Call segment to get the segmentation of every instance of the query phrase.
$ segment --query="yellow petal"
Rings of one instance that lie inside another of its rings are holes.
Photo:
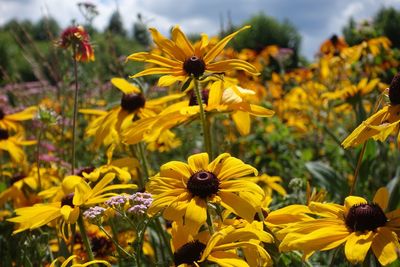
[[[232,118],[235,123],[237,129],[242,136],[248,135],[250,132],[250,124],[251,126],[250,116],[248,112],[241,111],[237,111],[232,114]]]
[[[176,44],[185,54],[187,58],[192,57],[190,56],[194,55],[194,49],[192,45],[185,35],[180,29],[179,26],[175,26],[172,30],[172,39]],[[197,55],[200,56],[202,55]]]
[[[207,204],[205,200],[200,198],[196,196],[196,197],[192,198],[187,207],[185,215],[185,219],[184,226],[188,229],[189,233],[196,234],[200,228],[202,224],[206,223],[207,215],[206,208],[207,210]]]
[[[398,258],[399,244],[398,239],[396,234],[386,227],[382,227],[377,230],[378,231],[372,243],[372,249],[375,255],[383,266],[385,266],[393,262]]]
[[[220,196],[221,200],[221,205],[225,208],[231,211],[237,215],[243,218],[249,222],[251,222],[254,220],[254,216],[256,212],[255,208],[249,203],[241,198],[237,195],[233,193],[229,192],[220,191],[218,194]]]
[[[345,245],[345,254],[347,259],[353,264],[355,264],[363,262],[370,247],[374,238],[375,233],[369,230],[366,234],[354,232],[349,236]]]
[[[211,49],[210,49],[204,57],[203,59],[205,62],[207,64],[213,60],[221,53],[224,48],[232,38],[233,38],[239,33],[242,31],[247,29],[251,27],[249,26],[245,26],[243,27],[237,31],[227,36],[221,40]]]
[[[193,172],[197,172],[202,170],[206,170],[208,166],[209,162],[209,157],[207,153],[198,153],[200,154],[195,154],[190,156],[188,159],[188,163],[190,167]]]
[[[374,197],[373,202],[378,204],[382,209],[383,211],[387,209],[389,198],[389,192],[387,188],[386,187],[383,187],[379,188]]]
[[[207,71],[213,72],[217,73],[230,71],[233,70],[242,70],[249,73],[253,75],[258,75],[260,74],[258,70],[251,64],[245,61],[237,59],[228,59],[230,60],[225,60],[212,63],[211,63],[207,65]]]
[[[141,93],[141,90],[136,86],[130,83],[126,80],[122,78],[112,78],[111,81],[111,83],[125,94],[130,94],[134,93],[138,94]]]
[[[365,204],[369,203],[363,198],[355,196],[348,196],[347,198],[346,196],[344,203],[345,211],[345,215],[347,215],[347,213],[350,209],[352,206],[361,204]]]

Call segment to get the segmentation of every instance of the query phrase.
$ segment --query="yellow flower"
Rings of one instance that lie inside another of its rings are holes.
[[[56,259],[51,263],[50,267],[54,267],[58,266],[56,264],[57,262],[61,262],[63,263],[59,266],[62,267],[68,267],[66,266],[75,267],[85,267],[91,265],[100,264],[111,267],[111,264],[104,260],[95,260],[87,262],[83,264],[79,263],[72,263],[72,265],[69,265],[70,263],[75,261],[78,256],[76,255],[72,255],[66,259],[62,257],[60,257]]]
[[[16,132],[22,129],[22,127],[20,123],[22,121],[33,119],[33,118],[36,114],[37,110],[37,107],[29,107],[24,110],[16,113],[10,114],[6,114],[3,109],[0,108],[0,128],[3,129],[10,131]]]
[[[346,257],[352,264],[355,264],[363,262],[370,248],[381,264],[386,265],[394,261],[398,258],[397,252],[400,248],[396,231],[398,231],[400,226],[400,209],[385,214],[384,211],[387,207],[389,198],[389,194],[387,188],[380,188],[376,193],[372,203],[367,202],[364,198],[354,196],[350,196],[345,199],[344,206],[330,203],[325,203],[311,202],[309,206],[311,212],[318,214],[320,218],[308,220],[290,225],[286,228],[280,231],[279,234],[284,236],[280,246],[280,251],[299,250],[304,251],[304,256],[307,258],[316,251],[321,251],[333,249],[343,244]]]
[[[354,97],[357,96],[363,96],[368,94],[374,90],[379,85],[380,81],[380,79],[376,78],[369,81],[368,82],[368,78],[362,78],[357,85],[351,84],[344,84],[342,89],[334,91],[335,92],[327,92],[323,94],[322,93],[322,98],[325,98],[330,100],[337,99],[349,100]]]
[[[264,189],[266,196],[272,197],[272,192],[275,191],[282,196],[286,196],[286,190],[278,183],[282,183],[282,178],[278,176],[270,176],[267,174],[263,174],[260,176],[258,176],[251,179],[254,182],[261,186],[260,187]]]
[[[80,110],[81,113],[95,115],[99,117],[91,121],[86,131],[87,135],[96,137],[94,143],[95,147],[99,147],[102,143],[108,147],[108,159],[110,160],[115,147],[120,144],[120,134],[124,128],[131,124],[136,117],[143,118],[154,117],[161,111],[162,107],[166,102],[174,100],[184,96],[184,94],[175,94],[159,98],[158,99],[146,100],[140,89],[122,78],[113,78],[111,81],[113,85],[119,89],[123,93],[120,105],[115,107],[108,111],[85,109]]]
[[[115,173],[107,173],[92,189],[90,186],[82,177],[76,176],[69,176],[65,177],[61,185],[61,194],[57,194],[51,203],[37,204],[31,207],[20,208],[15,210],[17,216],[8,220],[19,224],[18,228],[14,231],[14,234],[20,232],[30,229],[31,230],[43,226],[56,219],[62,218],[65,223],[72,224],[76,222],[80,213],[80,207],[89,206],[106,201],[110,197],[116,195],[115,193],[111,193],[110,191],[121,189],[134,189],[138,187],[135,185],[123,185],[119,184],[115,185],[110,185],[116,176]]]
[[[171,242],[174,253],[174,262],[175,266],[185,267],[192,266],[198,266],[203,262],[210,262],[215,263],[219,266],[272,266],[272,259],[266,250],[261,246],[261,242],[268,243],[273,243],[273,237],[269,234],[263,231],[261,226],[248,223],[228,225],[219,225],[219,229],[211,237],[208,231],[204,231],[194,235],[189,232],[181,224],[174,222],[172,225],[172,238]],[[245,259],[240,257],[238,251],[240,248],[243,252]]]
[[[148,211],[152,215],[163,210],[163,216],[168,220],[177,221],[183,224],[188,228],[190,233],[197,233],[201,225],[206,222],[207,214],[207,201],[219,204],[226,209],[245,219],[250,222],[253,221],[255,214],[259,208],[264,195],[263,190],[258,186],[252,182],[247,180],[245,176],[257,174],[257,170],[251,166],[243,163],[241,160],[233,157],[226,153],[220,155],[213,161],[209,164],[209,158],[207,153],[194,154],[188,158],[188,164],[177,161],[172,161],[161,166],[160,173],[155,176],[150,178],[148,185],[148,190],[153,196],[154,200]]]
[[[219,80],[215,81],[211,79],[210,90],[202,90],[203,104],[206,104],[205,111],[209,113],[230,113],[238,131],[241,135],[245,135],[249,134],[251,125],[250,115],[261,117],[271,117],[275,112],[261,106],[249,103],[246,98],[255,94],[252,90],[242,88],[226,78],[224,82]],[[168,107],[156,117],[144,119],[137,122],[126,128],[122,135],[125,143],[134,144],[142,140],[149,142],[159,139],[161,134],[175,126],[194,119],[199,115],[200,110],[195,95],[191,93],[190,99],[173,104]],[[229,86],[226,88],[223,86]]]
[[[400,120],[400,72],[393,78],[389,88],[389,93],[390,105],[386,106],[381,109],[364,121],[342,142],[342,146],[345,148],[353,147],[363,143],[370,138],[372,138],[375,140],[384,141],[390,134],[394,132],[398,132]]]
[[[128,60],[141,61],[155,64],[161,67],[152,67],[131,76],[133,78],[155,74],[159,74],[163,75],[158,82],[159,86],[168,86],[178,81],[183,81],[192,75],[197,78],[202,76],[207,73],[221,73],[232,70],[242,70],[250,73],[254,75],[259,75],[258,70],[252,65],[245,61],[237,59],[231,59],[219,61],[215,61],[218,56],[223,50],[230,40],[236,36],[240,32],[251,27],[246,26],[227,36],[214,45],[210,45],[207,35],[203,34],[200,41],[193,45],[191,43],[180,29],[178,25],[172,29],[172,40],[167,39],[154,28],[150,28],[154,43],[164,54],[164,56],[148,52],[141,52],[132,54],[127,58]]]
[[[22,133],[20,132],[15,135],[11,136],[9,131],[5,129],[0,128],[0,150],[3,150],[8,152],[10,156],[12,161],[16,163],[21,163],[25,162],[26,156],[24,151],[21,146],[24,145],[32,145],[36,144],[36,140],[30,141],[22,140]]]

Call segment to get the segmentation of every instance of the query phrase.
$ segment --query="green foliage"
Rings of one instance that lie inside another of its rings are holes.
[[[124,36],[126,36],[126,31],[123,26],[122,18],[118,10],[111,15],[108,26],[107,25],[106,31],[107,31],[113,34]]]
[[[252,49],[259,52],[267,46],[270,45],[277,45],[283,48],[289,48],[293,50],[293,55],[295,63],[297,65],[299,48],[300,48],[301,37],[294,25],[287,20],[280,22],[274,18],[261,13],[260,13],[244,23],[244,25],[251,25],[250,29],[239,34],[232,42],[233,45],[236,50],[240,50],[244,48]]]
[[[398,11],[392,7],[388,7],[390,8],[381,8],[379,12],[377,14],[374,19],[374,24],[377,30],[378,31],[385,36],[388,37],[394,47],[399,48],[400,48],[400,11]]]
[[[35,24],[33,30],[32,34],[35,40],[42,41],[50,41],[57,37],[58,36],[60,32],[60,28],[57,22],[54,18],[48,17],[43,17]]]
[[[137,21],[134,23],[133,28],[133,35],[135,40],[140,44],[147,47],[148,46],[149,46],[151,42],[149,33],[148,28],[145,22],[144,22],[140,13],[138,13],[137,16]]]

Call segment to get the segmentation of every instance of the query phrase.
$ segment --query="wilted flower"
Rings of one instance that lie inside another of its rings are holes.
[[[82,26],[71,26],[64,30],[58,43],[60,47],[67,49],[72,48],[76,61],[94,61],[95,58],[93,49],[89,41],[89,35]]]

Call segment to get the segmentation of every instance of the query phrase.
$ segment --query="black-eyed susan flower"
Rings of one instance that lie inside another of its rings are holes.
[[[359,263],[363,262],[369,250],[371,250],[382,265],[386,265],[394,261],[398,258],[398,251],[400,247],[397,234],[400,226],[400,209],[385,214],[389,197],[387,188],[380,188],[376,193],[372,202],[369,202],[363,198],[354,196],[350,196],[346,198],[343,206],[331,203],[325,203],[311,202],[309,208],[311,212],[320,216],[319,218],[304,221],[292,224],[278,233],[284,237],[280,245],[280,251],[300,250],[304,252],[306,259],[316,251],[323,251],[333,249],[344,244],[344,251],[347,259],[353,264]]]
[[[22,133],[20,132],[14,135],[11,135],[9,130],[4,129],[0,128],[0,150],[7,151],[9,154],[12,161],[16,163],[22,163],[25,161],[26,157],[24,150],[23,151],[22,146],[28,145],[32,145],[37,144],[35,140],[31,141],[23,140]]]
[[[183,224],[189,229],[190,233],[196,233],[202,224],[206,223],[207,213],[207,203],[212,202],[219,205],[250,222],[253,221],[255,213],[257,212],[264,196],[263,190],[253,182],[247,180],[245,176],[257,175],[257,170],[253,167],[226,153],[220,155],[210,163],[207,152],[193,155],[188,158],[188,163],[177,161],[171,161],[161,166],[160,171],[156,176],[150,178],[148,185],[148,190],[153,196],[154,200],[148,211],[152,216],[161,210],[167,220],[177,221]]]
[[[180,30],[179,26],[175,26],[172,30],[172,40],[166,38],[153,28],[150,29],[154,42],[163,55],[159,55],[151,52],[142,52],[131,54],[127,59],[129,60],[140,61],[154,64],[159,66],[149,68],[130,77],[134,78],[154,74],[159,74],[163,75],[159,80],[159,86],[167,86],[179,81],[183,81],[192,75],[197,78],[201,77],[205,74],[220,73],[232,70],[242,70],[257,75],[259,71],[252,65],[245,61],[237,59],[231,59],[218,61],[216,59],[223,50],[230,40],[243,30],[250,28],[250,26],[246,26],[220,40],[219,42],[211,46],[207,35],[203,34],[200,41],[193,45],[187,38],[184,33]]]
[[[102,144],[108,147],[108,158],[111,159],[113,150],[122,142],[120,136],[123,129],[130,125],[136,117],[141,118],[155,117],[162,109],[163,104],[180,98],[184,96],[184,94],[174,94],[155,99],[147,100],[141,91],[138,87],[121,78],[113,78],[110,82],[123,93],[120,105],[115,107],[108,111],[85,109],[80,110],[81,113],[94,115],[98,117],[91,121],[86,131],[87,135],[95,137],[94,144],[96,148]]]
[[[80,207],[89,206],[104,202],[110,197],[116,195],[112,190],[125,189],[134,189],[138,186],[129,184],[123,185],[122,184],[110,185],[116,176],[114,173],[108,173],[92,187],[80,176],[73,176],[73,175],[65,177],[58,192],[50,192],[54,197],[51,202],[42,204],[37,204],[31,207],[20,208],[15,210],[17,216],[8,220],[10,221],[19,224],[14,233],[16,233],[30,229],[31,230],[45,225],[54,220],[61,219],[65,223],[72,224],[76,222],[80,213]]]
[[[209,87],[202,91],[202,100],[205,105],[205,110],[207,114],[229,113],[232,117],[237,129],[241,135],[246,135],[250,133],[251,123],[251,116],[262,117],[269,117],[273,115],[274,111],[255,104],[250,103],[247,98],[254,95],[254,91],[243,88],[235,84],[233,80],[226,78],[224,82],[220,80],[211,80]],[[191,91],[188,100],[182,101],[171,105],[165,109],[156,117],[140,120],[123,130],[123,141],[129,144],[134,144],[143,140],[149,143],[159,139],[162,134],[166,131],[180,124],[193,120],[199,116],[200,109],[195,96]]]
[[[36,114],[37,110],[37,107],[32,106],[25,109],[19,112],[8,114],[1,108],[0,109],[0,128],[6,130],[14,132],[21,131],[22,127],[20,123],[22,121],[29,120],[33,119]]]
[[[181,224],[174,222],[172,226],[172,249],[174,253],[174,262],[175,266],[185,267],[192,266],[199,266],[204,262],[217,264],[221,266],[272,266],[272,259],[265,249],[262,247],[261,242],[269,243],[273,242],[273,237],[269,234],[265,232],[260,228],[249,223],[228,225],[220,224],[217,231],[211,235],[208,231],[204,231],[197,234],[192,234],[184,227]],[[238,251],[243,250],[244,258]]]
[[[363,143],[372,137],[375,140],[384,141],[390,134],[394,132],[398,132],[400,121],[400,72],[393,79],[389,88],[389,93],[390,105],[385,106],[360,124],[342,143],[345,148],[353,147]]]

